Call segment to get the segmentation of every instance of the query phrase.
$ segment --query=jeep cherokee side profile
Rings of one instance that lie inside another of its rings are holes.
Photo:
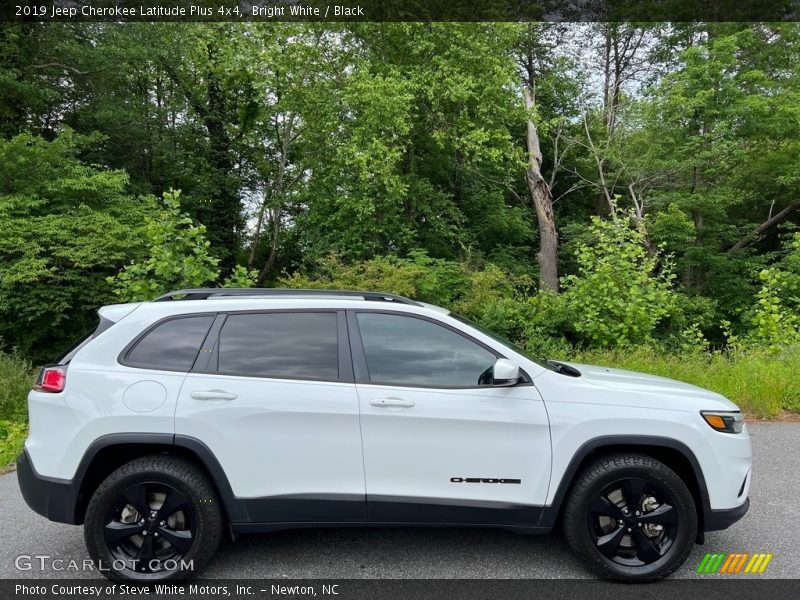
[[[54,521],[83,525],[89,555],[108,577],[117,579],[158,580],[189,576],[204,568],[224,535],[316,526],[411,525],[492,526],[524,533],[546,533],[560,520],[570,547],[587,567],[605,578],[648,581],[674,573],[706,531],[726,528],[747,512],[751,470],[751,443],[740,410],[721,395],[669,379],[603,367],[534,360],[507,342],[444,309],[394,295],[368,292],[270,289],[195,289],[174,291],[151,302],[107,306],[99,310],[100,326],[61,360],[43,368],[29,398],[30,433],[16,465],[20,487],[30,508]]]

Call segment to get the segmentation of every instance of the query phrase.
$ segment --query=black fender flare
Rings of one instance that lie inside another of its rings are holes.
[[[680,453],[689,462],[695,477],[700,497],[700,514],[705,524],[709,524],[712,517],[706,481],[699,462],[694,453],[686,444],[672,438],[643,435],[607,435],[590,439],[580,446],[571,459],[559,483],[551,505],[545,507],[539,525],[545,527],[551,527],[555,524],[561,506],[584,459],[591,454],[606,447],[627,447],[635,449],[645,446],[666,448]],[[701,526],[708,531],[707,526]]]
[[[210,448],[200,440],[190,436],[166,433],[117,433],[104,435],[96,439],[86,450],[77,468],[71,485],[80,488],[93,461],[100,451],[115,446],[137,445],[145,447],[150,446],[162,448],[168,446],[183,448],[195,457],[208,473],[217,490],[229,521],[234,522],[246,522],[250,520],[244,503],[234,495],[229,480],[218,460]],[[75,523],[82,520],[76,515]],[[76,511],[78,499],[76,497]]]

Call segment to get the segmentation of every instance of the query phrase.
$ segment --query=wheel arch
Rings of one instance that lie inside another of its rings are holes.
[[[115,469],[133,459],[150,454],[169,454],[181,456],[193,462],[205,470],[219,494],[228,522],[245,521],[249,520],[243,503],[235,497],[229,482],[221,466],[211,450],[203,443],[195,438],[170,434],[122,433],[102,436],[93,442],[85,453],[78,467],[74,480],[78,487],[74,511],[74,524],[83,524],[87,507],[92,494],[99,484]]]
[[[671,468],[687,485],[695,501],[698,519],[698,532],[704,532],[705,515],[711,513],[707,487],[701,467],[693,451],[685,444],[675,439],[653,436],[623,435],[625,436],[601,436],[585,442],[575,453],[569,463],[559,483],[551,505],[545,507],[539,524],[545,527],[553,527],[559,519],[562,505],[580,470],[590,461],[600,456],[617,452],[627,452],[634,451],[651,456]]]

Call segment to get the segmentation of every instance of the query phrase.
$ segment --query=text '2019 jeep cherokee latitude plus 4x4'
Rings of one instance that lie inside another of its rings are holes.
[[[29,398],[30,433],[18,462],[19,487],[31,508],[55,521],[83,525],[89,555],[112,578],[153,580],[180,577],[199,570],[211,558],[224,532],[259,532],[306,526],[387,525],[497,526],[524,533],[545,533],[560,519],[569,544],[585,565],[608,579],[652,580],[674,573],[706,531],[725,528],[746,514],[751,473],[751,444],[739,409],[719,394],[664,378],[593,366],[535,361],[508,343],[441,308],[386,294],[342,291],[201,289],[176,291],[151,302],[103,307],[99,328],[57,364],[44,367]]]

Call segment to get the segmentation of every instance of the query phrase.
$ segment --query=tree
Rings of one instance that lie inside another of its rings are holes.
[[[126,173],[86,165],[77,158],[80,151],[100,140],[80,136],[67,129],[50,142],[36,136],[24,133],[0,142],[0,303],[0,337],[7,346],[16,347],[35,360],[52,360],[54,350],[64,347],[89,328],[97,305],[114,301],[105,278],[141,252],[138,232],[148,204],[142,199],[125,194]]]

